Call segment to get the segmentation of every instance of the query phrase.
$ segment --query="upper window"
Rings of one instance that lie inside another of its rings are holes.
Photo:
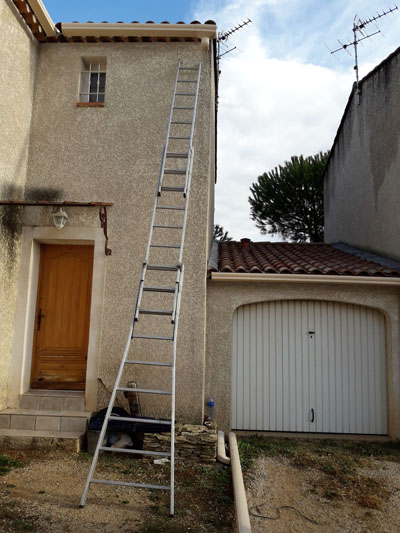
[[[80,102],[97,102],[104,103],[105,95],[106,73],[106,57],[93,57],[91,58],[82,58],[81,84],[80,85]]]

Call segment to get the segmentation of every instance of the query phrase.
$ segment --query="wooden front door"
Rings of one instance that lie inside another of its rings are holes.
[[[85,390],[90,314],[93,262],[93,246],[85,245],[52,245],[42,244],[41,249],[35,327],[31,383],[31,388],[62,390]]]

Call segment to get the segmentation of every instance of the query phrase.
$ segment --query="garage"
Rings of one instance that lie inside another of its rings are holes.
[[[346,303],[310,300],[286,300],[263,302],[240,306],[233,314],[232,335],[232,359],[231,428],[239,430],[387,435],[387,423],[386,344],[384,315],[375,309]]]

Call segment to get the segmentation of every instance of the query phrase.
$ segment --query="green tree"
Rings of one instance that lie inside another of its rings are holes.
[[[230,241],[233,239],[228,235],[228,231],[225,231],[223,227],[215,223],[214,227],[213,236],[214,240],[225,241]]]
[[[323,172],[329,155],[329,151],[308,157],[298,156],[292,156],[290,161],[286,161],[285,164],[259,176],[257,180],[250,188],[251,195],[249,201],[251,208],[251,217],[256,223],[256,227],[260,229],[262,234],[280,234],[283,238],[298,242],[322,242],[324,237],[323,188]]]

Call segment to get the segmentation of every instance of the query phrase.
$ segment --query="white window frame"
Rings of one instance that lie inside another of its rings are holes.
[[[105,99],[106,73],[106,58],[82,58],[82,64],[80,86],[79,101],[85,103],[104,103]],[[100,75],[104,73],[104,90],[100,92]],[[91,90],[92,78],[93,75],[97,76],[95,91]]]

